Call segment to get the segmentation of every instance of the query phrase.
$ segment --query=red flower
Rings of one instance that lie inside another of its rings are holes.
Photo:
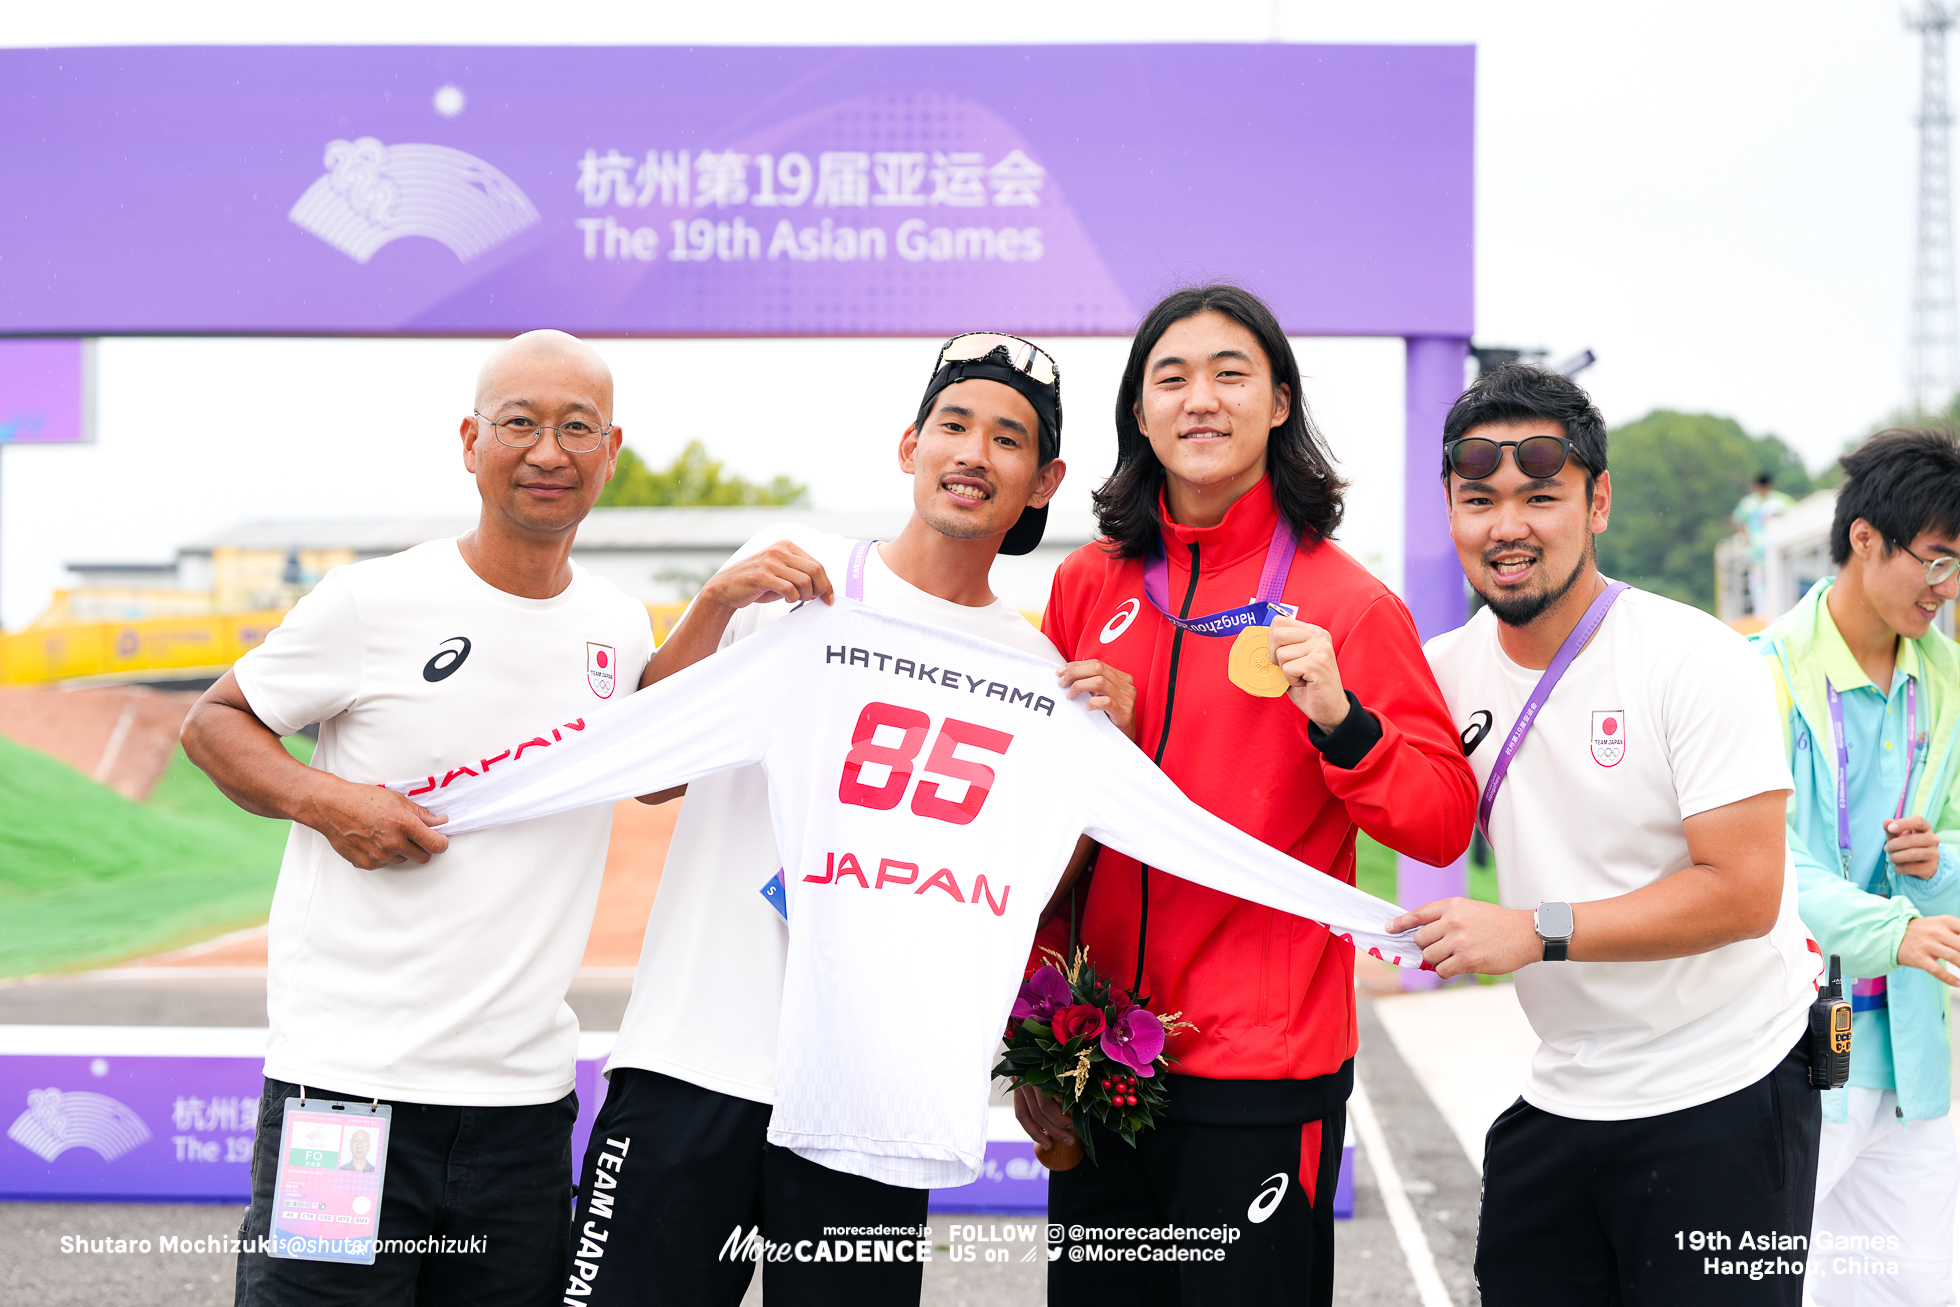
[[[1057,1008],[1051,1020],[1051,1027],[1056,1040],[1064,1043],[1077,1038],[1094,1038],[1103,1034],[1106,1028],[1106,1021],[1100,1009],[1091,1004],[1079,1004]]]
[[[1108,999],[1108,1006],[1113,1016],[1120,1017],[1126,1012],[1136,1006],[1134,999],[1125,991],[1112,987]]]

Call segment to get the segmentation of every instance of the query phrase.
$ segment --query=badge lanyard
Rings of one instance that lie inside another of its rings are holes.
[[[856,542],[851,551],[845,577],[845,593],[847,598],[861,603],[864,597],[863,590],[864,574],[868,553],[878,543],[874,538]]]
[[[1493,763],[1480,802],[1477,821],[1478,829],[1489,839],[1489,820],[1494,802],[1512,761],[1556,684],[1599,627],[1619,595],[1630,588],[1627,583],[1615,581],[1593,600],[1578,624],[1567,637],[1536,684]]]
[[[1834,780],[1838,850],[1841,870],[1847,880],[1851,877],[1852,847],[1849,814],[1848,751],[1843,721],[1841,695],[1826,677],[1826,695],[1831,729],[1835,744]],[[1916,679],[1908,678],[1906,690],[1908,765],[1905,781],[1895,812],[1895,820],[1903,818],[1909,802],[1913,778],[1927,743],[1926,736],[1918,731]],[[1865,1012],[1887,1007],[1888,1001],[1885,977],[1854,980],[1852,987],[1852,1005],[1854,1012]]]
[[[1846,878],[1851,877],[1852,841],[1849,816],[1848,751],[1845,735],[1840,694],[1826,678],[1826,694],[1830,724],[1835,743],[1834,783],[1835,787],[1837,838],[1841,869]],[[1908,678],[1906,689],[1907,707],[1908,768],[1904,786],[1895,810],[1895,820],[1903,818],[1909,801],[1913,777],[1927,742],[1924,734],[1917,732],[1917,710],[1916,679]]]
[[[1248,628],[1270,626],[1275,613],[1289,618],[1297,616],[1297,607],[1278,602],[1292,561],[1298,549],[1298,536],[1282,517],[1275,526],[1256,595],[1250,604],[1198,618],[1181,618],[1172,613],[1168,605],[1168,565],[1161,543],[1152,553],[1144,572],[1144,591],[1149,601],[1175,628],[1199,635],[1213,637],[1232,636]]]

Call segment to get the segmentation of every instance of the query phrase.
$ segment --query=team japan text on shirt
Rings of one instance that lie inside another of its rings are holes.
[[[895,617],[839,597],[833,607],[812,601],[770,628],[587,719],[585,732],[474,777],[459,777],[418,798],[459,833],[657,790],[759,760],[768,774],[771,815],[785,867],[791,923],[770,1140],[833,1168],[915,1188],[964,1184],[977,1176],[986,1134],[988,1071],[1039,917],[1080,832],[1168,873],[1320,922],[1370,952],[1409,967],[1421,964],[1411,938],[1384,931],[1399,909],[1285,856],[1193,804],[1099,712],[1056,694],[1053,664],[1011,648]],[[402,791],[427,785],[421,777],[391,784]]]

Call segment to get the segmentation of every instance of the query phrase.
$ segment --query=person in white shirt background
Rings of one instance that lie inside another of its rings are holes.
[[[1465,737],[1483,798],[1480,816],[1496,855],[1501,905],[1450,898],[1399,917],[1441,976],[1516,973],[1517,997],[1541,1040],[1521,1099],[1499,1117],[1488,1133],[1476,1271],[1485,1301],[1507,1304],[1799,1303],[1819,1153],[1820,1097],[1809,1085],[1805,1021],[1821,962],[1799,918],[1783,823],[1791,786],[1770,674],[1744,639],[1709,615],[1601,576],[1592,537],[1607,529],[1611,502],[1605,424],[1583,389],[1559,374],[1513,363],[1478,379],[1445,418],[1444,476],[1451,529],[1465,574],[1486,605],[1464,627],[1431,640],[1425,650]]]
[[[582,1169],[570,1285],[591,1305],[739,1303],[754,1273],[752,1235],[778,1246],[814,1248],[829,1227],[897,1234],[925,1226],[927,1191],[836,1171],[768,1143],[788,926],[761,890],[782,864],[770,820],[768,781],[760,765],[694,781],[677,820],[618,1044],[607,1066],[608,1089]],[[897,441],[898,470],[913,478],[915,510],[895,539],[873,547],[790,524],[757,533],[705,586],[648,666],[640,684],[650,685],[768,626],[798,602],[830,602],[857,561],[859,594],[869,606],[1064,662],[1040,632],[989,588],[996,554],[1026,554],[1040,542],[1048,503],[1062,483],[1060,374],[1048,353],[1016,338],[971,332],[941,347],[916,418]],[[764,1261],[766,1292],[799,1303],[916,1303],[922,1278],[918,1262],[822,1262],[792,1258]],[[1091,663],[1063,666],[1060,683],[1124,725],[1134,696],[1127,679]]]
[[[564,1000],[589,934],[610,833],[610,809],[593,807],[448,840],[426,808],[372,784],[377,776],[428,775],[428,788],[500,765],[544,718],[558,736],[575,736],[612,688],[587,676],[596,646],[624,677],[638,678],[654,647],[646,608],[569,559],[576,531],[610,476],[624,434],[613,422],[613,377],[597,353],[565,333],[538,330],[500,346],[479,374],[473,414],[460,420],[462,465],[475,478],[483,506],[473,532],[334,570],[194,706],[182,730],[186,752],[241,808],[294,822],[271,908],[267,989],[270,1032],[245,1237],[249,1251],[268,1233],[286,1099],[377,1101],[393,1105],[377,1233],[382,1240],[479,1239],[469,1253],[380,1252],[372,1266],[239,1254],[235,1290],[239,1304],[529,1304],[554,1300],[570,1246],[567,1217],[578,1022]],[[412,438],[356,410],[342,446],[321,449],[321,457],[366,456],[385,469],[388,441]],[[279,739],[317,721],[321,733],[311,767],[296,762]],[[551,747],[548,734],[518,748]]]

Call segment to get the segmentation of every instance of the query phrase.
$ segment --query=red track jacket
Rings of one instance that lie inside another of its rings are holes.
[[[1272,846],[1352,884],[1357,826],[1389,847],[1436,866],[1460,856],[1473,831],[1475,780],[1407,609],[1398,597],[1334,543],[1302,543],[1292,563],[1282,597],[1332,637],[1343,685],[1372,717],[1309,741],[1309,719],[1287,698],[1258,698],[1230,683],[1226,663],[1233,640],[1179,632],[1144,598],[1143,560],[1120,560],[1093,543],[1074,552],[1055,574],[1043,633],[1070,659],[1099,658],[1136,679],[1139,744],[1195,802]],[[1099,856],[1080,912],[1079,936],[1101,974],[1126,987],[1136,979],[1142,926],[1142,991],[1159,1013],[1178,1012],[1197,1026],[1168,1045],[1177,1074],[1217,1080],[1303,1080],[1335,1074],[1356,1051],[1352,946],[1334,939],[1322,926],[1154,871],[1146,872],[1135,860],[1106,849]],[[1262,481],[1212,529],[1177,526],[1161,508],[1171,610],[1193,618],[1242,605],[1254,597],[1277,518],[1270,494]],[[1065,949],[1070,910],[1066,901],[1036,943]]]

